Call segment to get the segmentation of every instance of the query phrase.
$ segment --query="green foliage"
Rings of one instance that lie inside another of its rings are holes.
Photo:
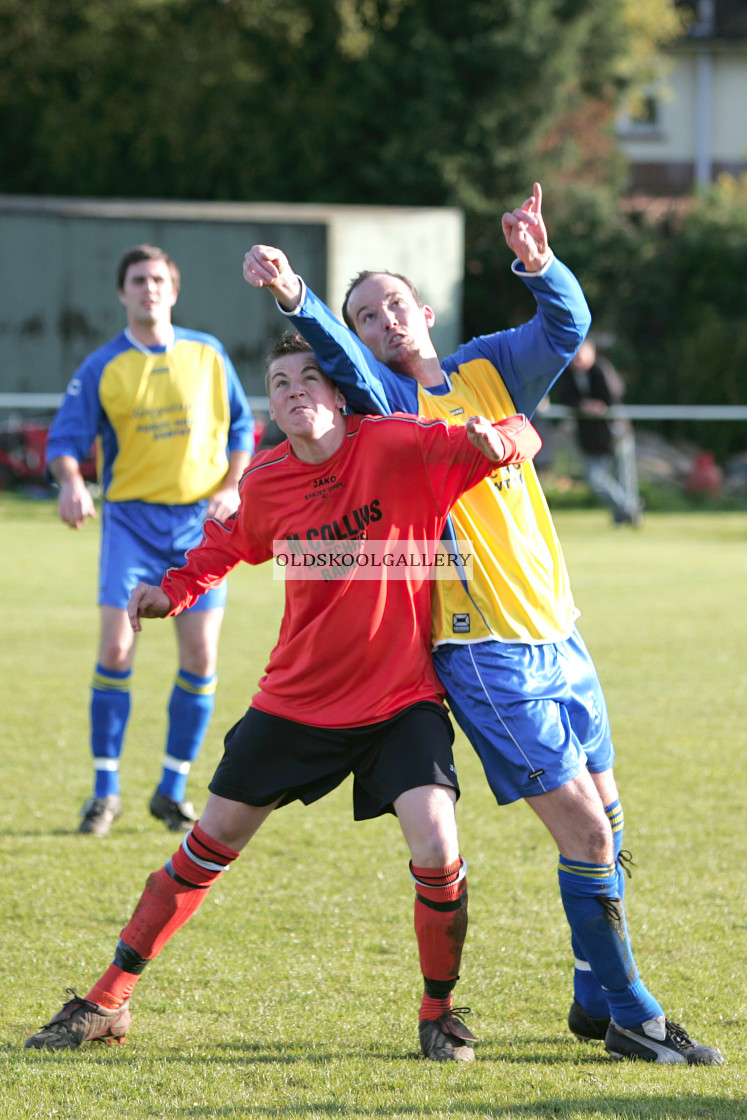
[[[681,203],[680,208],[651,215],[621,208],[613,196],[592,188],[576,188],[561,198],[552,215],[553,242],[557,253],[578,273],[593,312],[595,329],[616,339],[611,354],[628,381],[628,400],[636,403],[704,404],[743,405],[746,401],[744,373],[747,356],[747,323],[743,315],[744,277],[747,273],[747,184],[726,176],[709,191]],[[689,440],[716,452],[722,460],[746,447],[744,422],[668,422],[667,435]]]
[[[600,1045],[580,1045],[566,1031],[572,955],[558,894],[554,848],[532,812],[524,804],[497,809],[473,751],[459,734],[456,749],[463,796],[457,806],[462,848],[469,863],[471,924],[457,994],[482,1040],[472,1067],[444,1068],[418,1060],[416,1022],[420,990],[406,849],[393,819],[353,823],[350,782],[315,807],[292,806],[274,814],[197,914],[148,968],[133,997],[133,1024],[126,1046],[55,1053],[25,1051],[22,1042],[61,1005],[67,984],[84,992],[102,971],[148,874],[170,857],[179,839],[148,817],[146,806],[158,772],[175,649],[169,622],[147,622],[137,650],[132,721],[122,762],[125,812],[109,838],[78,837],[76,812],[90,788],[86,705],[98,629],[93,595],[98,537],[95,526],[71,533],[56,520],[52,503],[22,501],[0,496],[0,558],[5,576],[0,672],[6,686],[0,754],[3,776],[2,1037],[0,1045],[0,1120],[111,1120],[328,1120],[332,1117],[444,1120],[694,1120],[745,1120],[747,1113],[744,964],[743,817],[747,748],[744,719],[745,632],[734,610],[743,597],[747,515],[651,516],[639,535],[614,533],[604,512],[562,514],[558,522],[585,634],[606,686],[618,755],[616,769],[626,813],[626,843],[636,859],[626,898],[633,942],[644,979],[695,1038],[724,1048],[726,1067],[692,1069],[612,1062]],[[199,806],[221,751],[222,733],[247,705],[277,632],[283,591],[265,569],[240,568],[230,576],[214,722],[189,784]]]
[[[498,201],[526,187],[526,167],[536,163],[535,178],[544,171],[543,150],[553,151],[547,166],[573,165],[574,141],[558,132],[559,123],[591,99],[615,97],[634,58],[666,32],[667,21],[646,38],[624,0],[471,0],[457,5],[415,0],[135,0],[0,0],[0,123],[4,137],[0,176],[5,191],[52,194],[289,200],[461,205],[470,213],[492,214]],[[667,14],[670,0],[647,0],[647,9]]]

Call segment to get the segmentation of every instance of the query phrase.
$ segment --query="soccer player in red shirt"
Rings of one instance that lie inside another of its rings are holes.
[[[239,510],[225,521],[207,520],[202,544],[188,553],[184,567],[167,571],[160,586],[137,584],[127,610],[134,631],[141,630],[141,619],[177,615],[242,561],[255,564],[271,559],[278,541],[296,556],[302,540],[332,555],[395,552],[409,561],[406,569],[381,566],[377,577],[360,567],[347,579],[286,578],[286,605],[279,638],[248,711],[225,736],[225,753],[213,777],[205,810],[176,853],[148,881],[132,917],[123,930],[112,964],[83,999],[74,994],[54,1019],[27,1041],[26,1047],[65,1049],[89,1040],[122,1041],[130,1023],[129,998],[145,966],[204,901],[207,891],[238,855],[273,810],[298,798],[307,805],[332,791],[352,772],[355,819],[369,819],[391,811],[397,816],[411,855],[410,869],[415,885],[415,925],[424,989],[419,1018],[420,1046],[428,1059],[473,1061],[472,1035],[452,1002],[467,926],[466,868],[459,852],[454,807],[459,793],[452,752],[453,734],[430,653],[431,584],[428,567],[415,563],[422,555],[434,559],[425,542],[438,542],[450,508],[462,493],[500,467],[530,459],[541,446],[526,418],[514,416],[494,424],[475,416],[463,429],[402,414],[385,417],[344,415],[345,397],[322,372],[307,342],[292,334],[271,352],[266,379],[272,416],[288,437],[282,445],[257,455],[241,480]]]

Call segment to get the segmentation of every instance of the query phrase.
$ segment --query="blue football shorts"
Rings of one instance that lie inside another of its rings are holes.
[[[188,505],[170,505],[129,501],[103,503],[98,603],[126,610],[131,591],[139,581],[159,586],[166,570],[184,565],[186,551],[201,543],[206,506],[205,501]],[[221,584],[205,593],[189,610],[194,612],[224,607],[226,599],[225,579]]]
[[[594,664],[576,628],[565,641],[537,645],[491,641],[472,643],[449,643],[436,647],[433,663],[447,693],[448,704],[454,716],[481,759],[490,787],[500,805],[555,790],[576,776],[585,765],[592,774],[602,772],[613,766],[614,754],[607,708]]]

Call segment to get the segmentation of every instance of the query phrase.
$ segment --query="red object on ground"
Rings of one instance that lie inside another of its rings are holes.
[[[49,480],[46,475],[46,444],[52,417],[25,419],[13,418],[0,422],[0,491],[24,484],[48,486]],[[94,443],[87,457],[81,464],[81,473],[86,481],[97,482],[97,467],[96,444]],[[267,421],[255,417],[255,452],[258,448],[267,427]]]
[[[0,490],[7,489],[19,484],[49,485],[45,474],[46,464],[45,450],[51,418],[45,419],[38,418],[26,420],[12,419],[5,422],[0,426]],[[81,472],[86,480],[95,481],[97,477],[95,445],[81,465]]]
[[[723,472],[716,462],[713,453],[704,450],[696,455],[685,481],[685,489],[690,494],[705,494],[716,497],[720,495],[723,481]]]

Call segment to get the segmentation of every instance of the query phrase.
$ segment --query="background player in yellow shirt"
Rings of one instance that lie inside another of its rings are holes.
[[[212,336],[171,325],[172,309],[178,297],[180,278],[176,265],[163,250],[143,244],[125,252],[117,267],[117,291],[127,316],[127,328],[88,357],[74,374],[48,436],[47,469],[60,486],[58,508],[61,519],[76,530],[97,513],[79,467],[97,436],[100,440],[103,496],[101,551],[99,577],[100,637],[90,705],[94,791],[83,807],[79,832],[105,836],[121,812],[119,765],[130,708],[130,686],[135,646],[126,611],[130,592],[138,581],[158,579],[166,567],[183,564],[185,552],[200,542],[205,516],[224,518],[238,507],[238,482],[253,452],[253,417],[236,372],[221,343]],[[179,666],[168,709],[168,731],[160,781],[149,804],[151,814],[175,832],[188,829],[197,815],[185,797],[188,772],[201,747],[214,706],[218,643],[225,601],[224,585],[212,590],[176,620]]]

